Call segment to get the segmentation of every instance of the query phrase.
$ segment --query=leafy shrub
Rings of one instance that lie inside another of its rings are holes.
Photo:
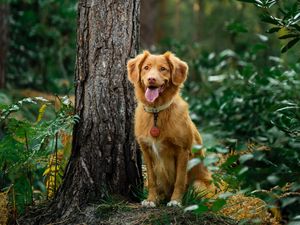
[[[76,0],[58,1],[59,0],[50,1],[28,0],[14,1],[16,0],[9,0],[10,13],[9,24],[10,35],[6,78],[9,86],[26,88],[31,87],[40,90],[64,94],[69,93],[73,87],[72,83],[74,71],[76,49],[75,45],[76,37]]]
[[[299,137],[300,125],[299,109],[300,89],[299,83],[300,77],[300,63],[290,66],[285,64],[280,58],[269,56],[267,66],[262,68],[258,67],[255,61],[256,56],[247,52],[242,56],[230,50],[225,50],[219,54],[207,55],[211,60],[201,58],[215,64],[211,67],[205,67],[203,63],[199,63],[201,70],[208,72],[202,84],[191,81],[185,90],[189,97],[194,120],[206,126],[204,132],[212,133],[220,140],[222,145],[233,151],[246,151],[243,156],[231,155],[222,167],[226,170],[227,177],[230,173],[242,187],[252,190],[259,189],[270,189],[275,186],[283,187],[288,183],[293,183],[293,187],[290,192],[298,191],[300,182],[299,177],[300,142]],[[295,216],[294,206],[290,205],[291,216]],[[299,202],[299,196],[290,202],[291,205]],[[241,163],[233,168],[232,164],[237,162]],[[275,198],[270,202],[275,205]],[[288,207],[289,203],[286,202],[284,208]],[[271,149],[268,151],[261,151],[261,149]],[[249,151],[249,143],[253,145]],[[214,146],[209,150],[215,150]],[[285,200],[280,198],[280,202]]]
[[[281,47],[281,52],[284,53],[297,44],[300,40],[300,10],[299,1],[295,0],[282,1],[282,3],[278,1],[274,0],[237,0],[242,2],[251,3],[258,7],[262,9],[261,19],[262,21],[273,25],[268,31],[268,33],[278,33],[278,38],[282,40],[286,40],[282,48]]]
[[[59,176],[58,169],[63,167],[62,163],[57,158],[59,151],[63,151],[64,158],[68,158],[70,146],[64,145],[63,139],[65,133],[70,135],[73,125],[78,119],[73,113],[73,108],[69,99],[65,97],[60,100],[60,108],[55,110],[52,103],[41,97],[27,98],[21,100],[14,104],[8,105],[4,104],[0,104],[1,116],[0,120],[2,133],[0,141],[0,178],[1,176],[0,191],[8,190],[10,194],[10,202],[15,212],[23,213],[25,206],[34,202],[44,200],[51,191],[49,185],[45,186],[43,174],[47,175],[51,175],[51,171],[45,171],[46,169],[51,170],[51,166],[55,165],[55,171],[57,179],[55,186],[59,184]],[[39,109],[35,120],[28,120],[21,112],[30,107],[34,109]],[[46,110],[54,112],[54,118],[49,119],[45,119]],[[56,156],[55,164],[48,157],[52,155]],[[46,184],[49,183],[49,176],[46,176]]]

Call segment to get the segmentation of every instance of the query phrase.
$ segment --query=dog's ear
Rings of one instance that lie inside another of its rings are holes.
[[[178,58],[173,54],[170,52],[166,52],[164,55],[169,63],[169,64],[171,68],[171,75],[172,83],[175,85],[179,86],[182,84],[183,84],[187,77],[188,71],[188,64]]]
[[[127,66],[128,78],[130,82],[134,84],[138,82],[139,80],[140,74],[140,70],[143,63],[147,57],[147,56],[151,54],[147,51],[144,51],[143,53],[136,56],[135,58],[131,59],[127,62]]]

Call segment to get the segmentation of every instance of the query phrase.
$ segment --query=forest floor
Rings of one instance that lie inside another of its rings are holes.
[[[155,208],[145,208],[138,204],[134,204],[122,202],[114,204],[110,203],[105,203],[98,205],[89,206],[77,213],[73,213],[71,217],[60,219],[53,222],[46,222],[49,218],[41,213],[44,210],[40,208],[33,210],[24,217],[19,219],[17,224],[36,225],[78,225],[166,225],[196,225],[236,225],[239,223],[230,218],[213,213],[208,213],[198,214],[191,212],[184,212],[183,208],[162,206]]]
[[[188,212],[186,207],[168,207],[165,205],[160,205],[155,208],[148,208],[142,207],[140,203],[131,203],[122,198],[111,197],[96,204],[89,204],[80,209],[77,207],[73,208],[63,215],[59,215],[56,207],[52,208],[48,202],[30,207],[25,215],[17,221],[17,224],[36,225],[113,225],[142,225],[146,224],[153,225],[192,225],[196,224],[203,225],[228,225],[247,224],[279,225],[280,217],[276,218],[276,214],[270,212],[266,203],[258,198],[238,194],[230,197],[226,200],[226,205],[220,210],[210,210],[202,208],[200,204],[197,209]]]
[[[195,225],[193,224],[206,225],[210,224],[213,225],[218,225],[222,224],[225,225],[229,225],[238,224],[237,222],[227,217],[211,213],[199,214],[188,212],[184,212],[183,209],[176,207],[169,207],[163,206],[155,208],[146,208],[142,207],[138,204],[129,204],[131,205],[121,206],[115,206],[111,206],[100,205],[97,211],[97,213],[101,219],[101,224],[106,225],[124,225],[131,224],[129,225],[150,224],[152,225],[157,224],[170,224]]]

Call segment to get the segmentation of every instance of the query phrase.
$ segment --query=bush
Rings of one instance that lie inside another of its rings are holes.
[[[287,191],[292,192],[299,190],[300,130],[300,112],[298,103],[300,98],[300,87],[299,83],[300,73],[300,63],[290,66],[285,64],[282,59],[272,56],[268,57],[269,61],[265,67],[259,68],[255,61],[256,55],[249,52],[240,55],[230,50],[226,50],[218,54],[211,54],[199,57],[199,64],[193,65],[201,71],[206,71],[201,84],[196,81],[192,81],[187,85],[185,92],[191,104],[193,119],[204,128],[204,132],[211,133],[220,140],[221,144],[237,154],[246,154],[239,157],[230,157],[227,162],[231,161],[230,165],[237,162],[241,163],[234,168],[225,164],[224,168],[228,174],[238,178],[241,188],[250,190],[261,189],[269,190],[275,186],[284,187],[288,182],[294,185]],[[277,203],[282,202],[283,208],[289,207],[290,219],[296,215],[295,204],[299,204],[299,196],[293,196],[293,200],[287,202],[289,198],[276,199]],[[213,63],[212,67],[205,66],[202,60]],[[271,204],[275,202],[273,194]],[[242,153],[238,151],[247,151]]]
[[[72,0],[63,1],[63,2],[57,0],[51,1],[25,0],[18,1],[9,0],[10,12],[9,24],[10,36],[6,78],[9,86],[21,88],[33,88],[39,90],[63,94],[68,94],[73,88],[73,79],[76,50],[76,1]]]
[[[38,97],[33,98],[26,98],[21,100],[14,104],[1,104],[0,107],[1,116],[0,120],[1,126],[0,149],[0,191],[9,191],[10,203],[15,213],[22,213],[27,205],[44,200],[48,197],[52,196],[59,186],[64,167],[70,153],[70,140],[65,140],[71,133],[73,125],[78,119],[73,113],[73,108],[67,97],[60,99],[60,109],[55,109],[53,104],[44,98]],[[38,112],[35,121],[24,117],[24,111],[29,109]],[[47,118],[51,114],[55,116]]]

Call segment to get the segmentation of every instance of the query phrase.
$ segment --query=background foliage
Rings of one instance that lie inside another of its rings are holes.
[[[75,64],[76,44],[76,1],[72,0],[61,1],[57,0],[46,1],[32,0],[10,0],[9,31],[9,48],[7,64],[7,74],[8,86],[26,88],[33,87],[36,89],[51,92],[68,94],[73,88],[73,79]]]
[[[299,109],[300,91],[300,63],[299,38],[300,5],[298,0],[277,1],[273,0],[222,0],[218,1],[196,0],[169,0],[157,1],[149,0],[153,10],[157,11],[156,20],[150,19],[145,14],[141,14],[141,20],[155,27],[153,33],[142,28],[142,38],[144,32],[154,38],[150,41],[141,39],[142,45],[154,52],[172,51],[188,63],[190,68],[189,78],[182,92],[189,103],[192,117],[197,124],[204,137],[205,147],[211,155],[203,161],[216,172],[215,181],[225,180],[228,184],[230,193],[239,192],[260,197],[268,203],[270,208],[280,208],[283,223],[299,220],[300,196],[300,113]],[[64,151],[70,143],[64,141],[76,119],[71,113],[72,109],[62,98],[60,109],[56,108],[47,100],[31,98],[20,99],[19,89],[29,88],[50,93],[72,94],[75,56],[76,0],[61,1],[55,0],[42,1],[36,0],[10,0],[9,51],[7,63],[7,89],[0,94],[1,103],[0,170],[1,178],[0,187],[2,191],[9,189],[13,189],[11,203],[15,202],[20,212],[34,200],[45,199],[53,195],[59,178],[54,180],[64,167]],[[214,207],[221,208],[224,201],[217,200]],[[206,206],[199,202],[200,209]]]

